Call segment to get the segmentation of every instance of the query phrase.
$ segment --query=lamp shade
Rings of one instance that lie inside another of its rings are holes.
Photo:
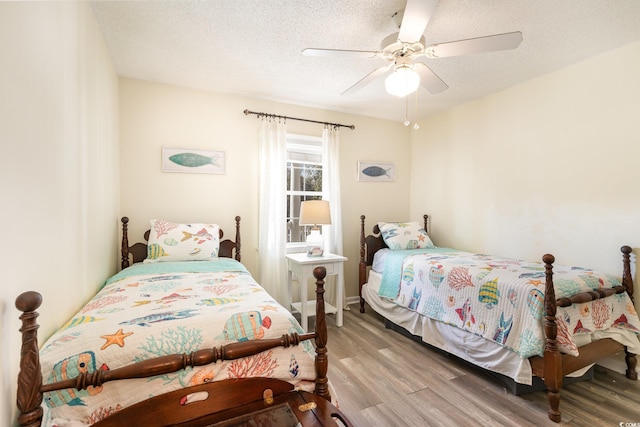
[[[385,88],[388,93],[400,97],[404,97],[414,92],[418,89],[420,82],[420,77],[418,73],[411,68],[406,66],[396,67],[396,70],[385,79]]]
[[[301,202],[300,217],[300,225],[314,225],[331,224],[331,220],[329,202],[324,200],[310,200]]]

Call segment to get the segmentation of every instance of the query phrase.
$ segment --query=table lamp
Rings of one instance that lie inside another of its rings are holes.
[[[310,200],[301,202],[300,216],[299,221],[300,225],[314,225],[306,240],[306,250],[307,256],[314,257],[319,257],[323,255],[323,238],[320,232],[318,225],[331,224],[330,210],[328,201],[320,200]]]

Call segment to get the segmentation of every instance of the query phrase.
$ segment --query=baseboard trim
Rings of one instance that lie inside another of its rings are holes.
[[[361,299],[357,296],[346,297],[346,304],[348,305],[359,304],[360,300]]]

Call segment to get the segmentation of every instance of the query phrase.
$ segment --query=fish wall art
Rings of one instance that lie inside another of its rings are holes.
[[[220,151],[196,149],[190,149],[162,146],[162,171],[167,172],[198,173],[217,174],[225,174],[226,158],[224,151]]]
[[[358,181],[395,181],[395,163],[368,162],[358,162]]]

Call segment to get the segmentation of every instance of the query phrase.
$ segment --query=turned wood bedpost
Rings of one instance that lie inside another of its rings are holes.
[[[235,229],[236,229],[235,240],[235,258],[239,263],[241,260],[241,246],[240,225],[241,216],[236,216],[235,219],[236,224]]]
[[[622,284],[633,303],[634,300],[633,296],[634,290],[634,286],[630,264],[630,255],[632,252],[632,248],[626,245],[621,247],[621,251],[623,254],[623,269]],[[637,360],[635,354],[629,352],[625,346],[625,360],[627,367],[625,374],[627,378],[634,380],[638,380],[637,370],[636,372]]]
[[[315,332],[316,356],[315,360],[316,378],[316,383],[314,393],[324,398],[329,401],[332,401],[328,387],[328,382],[327,373],[328,369],[327,342],[327,330],[325,314],[324,289],[324,279],[326,276],[326,268],[321,266],[313,269],[313,274],[316,279],[316,309]]]
[[[622,283],[625,288],[627,293],[633,302],[634,285],[632,276],[631,272],[630,261],[630,255],[632,252],[632,248],[626,245],[621,247],[621,251],[623,254],[623,270]]]
[[[544,330],[546,338],[544,353],[544,381],[547,388],[547,395],[549,404],[548,417],[555,422],[560,422],[561,416],[559,409],[559,405],[560,397],[559,392],[562,386],[562,358],[557,346],[556,301],[553,280],[553,264],[555,260],[554,256],[550,254],[545,254],[542,259],[545,265],[545,284],[544,307]]]
[[[426,214],[425,215],[424,213],[423,218],[424,229],[427,234],[429,234],[428,227],[429,224],[428,223],[429,216]]]
[[[123,236],[122,234],[121,257],[121,269],[124,269],[130,266],[129,259],[129,255],[128,232],[128,226],[129,218],[125,216],[121,218],[122,226],[122,230]]]
[[[359,288],[360,310],[361,314],[365,312],[364,303],[365,302],[362,296],[362,287],[366,280],[366,269],[367,267],[365,257],[365,216],[361,214],[360,218],[361,222],[360,247],[360,251],[359,274]]]
[[[37,311],[42,302],[42,297],[38,292],[28,291],[18,296],[15,303],[16,308],[24,313],[20,316],[22,323],[20,331],[22,335],[22,341],[20,363],[20,369],[18,377],[17,406],[19,410],[18,422],[21,427],[36,427],[41,425],[43,413],[41,406],[43,395],[41,391],[42,382],[42,376],[39,358],[39,349],[37,337],[38,324],[36,319],[39,315]]]

